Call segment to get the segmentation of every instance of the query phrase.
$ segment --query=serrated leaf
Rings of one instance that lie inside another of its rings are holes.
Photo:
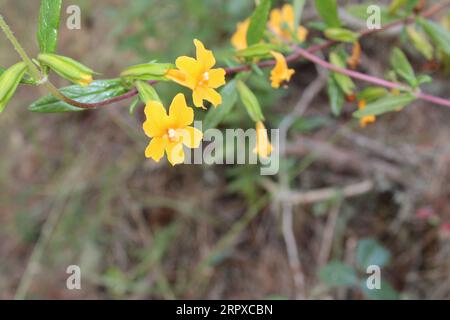
[[[247,42],[248,46],[258,43],[262,38],[266,29],[266,26],[271,6],[271,0],[261,0],[260,3],[251,16],[250,21],[249,27],[247,33]]]
[[[357,265],[362,271],[366,270],[369,265],[375,265],[381,268],[389,263],[391,255],[389,251],[374,239],[370,238],[366,238],[359,241],[357,246],[356,255],[356,261]]]
[[[60,89],[61,93],[70,98],[83,103],[95,103],[119,96],[127,92],[127,89],[122,86],[122,82],[116,79],[114,80],[103,80],[93,81],[88,87],[83,87],[76,85],[71,86]],[[85,111],[86,109],[75,107],[65,102],[59,100],[51,95],[47,95],[31,104],[28,109],[29,111],[43,113],[57,113],[62,112]]]
[[[420,19],[419,21],[424,30],[427,34],[439,48],[443,50],[447,54],[445,55],[450,55],[450,32],[434,22],[428,20]]]
[[[375,300],[395,300],[399,299],[399,295],[397,291],[387,282],[385,281],[381,281],[380,285],[380,289],[369,289],[366,282],[368,280],[362,279],[364,280],[361,280],[359,285],[365,296],[370,299]]]
[[[252,119],[254,122],[263,121],[264,117],[261,110],[260,104],[257,98],[253,92],[249,89],[245,83],[239,80],[237,83],[237,87],[241,100],[243,103],[249,115]]]
[[[231,112],[237,101],[236,81],[232,80],[222,89],[220,93],[222,97],[222,104],[217,108],[210,108],[203,121],[203,126],[204,130],[217,127],[223,120],[226,116],[228,114]]]
[[[361,118],[366,116],[373,115],[377,116],[386,113],[400,110],[415,100],[417,98],[411,94],[404,94],[396,96],[394,95],[389,95],[383,98],[370,103],[363,109],[361,109],[353,113],[353,116],[357,118]]]
[[[344,94],[338,85],[335,79],[331,76],[328,79],[328,94],[330,105],[330,107],[332,112],[335,116],[339,116],[341,114],[342,108],[344,104],[345,99]]]
[[[329,263],[323,267],[319,271],[319,276],[320,280],[329,286],[333,287],[342,286],[351,286],[357,283],[357,276],[355,270],[350,266],[341,262],[335,261]]]
[[[396,73],[401,77],[408,82],[408,84],[414,87],[417,86],[417,81],[415,73],[405,54],[398,48],[394,48],[390,60],[390,62]]]
[[[337,1],[335,0],[315,0],[315,2],[316,8],[320,16],[328,26],[329,27],[333,28],[337,28],[341,26],[341,24],[338,13]]]
[[[62,0],[41,0],[39,15],[39,21],[38,26],[37,37],[41,53],[54,53],[56,49],[58,37],[58,33],[60,24],[60,17],[62,2]]]

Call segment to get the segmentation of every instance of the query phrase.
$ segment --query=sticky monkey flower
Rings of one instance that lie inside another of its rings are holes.
[[[273,9],[270,14],[269,27],[272,32],[288,41],[292,40],[292,35],[295,34],[298,40],[302,42],[306,39],[308,33],[307,29],[300,25],[295,31],[295,18],[293,6],[289,4],[285,4],[281,9]]]
[[[259,155],[260,157],[265,158],[269,157],[273,149],[273,148],[268,138],[268,135],[267,130],[264,125],[263,122],[259,121],[256,125],[256,146],[253,151],[255,153]]]
[[[285,58],[283,55],[277,52],[273,51],[271,51],[272,56],[275,58],[276,64],[274,68],[272,69],[270,77],[272,87],[275,88],[279,88],[284,81],[289,82],[292,76],[295,72],[293,69],[289,69]]]
[[[169,114],[159,101],[150,101],[146,104],[144,112],[147,118],[143,125],[144,132],[151,138],[152,138],[145,152],[145,156],[152,159],[158,163],[166,152],[169,161],[172,165],[181,164],[184,160],[184,155],[183,144],[189,148],[198,148],[203,137],[202,131],[190,126],[194,119],[194,113],[193,109],[187,106],[185,98],[183,94],[177,94],[173,100],[169,108]]]
[[[233,35],[231,39],[231,43],[236,50],[242,50],[247,48],[248,47],[247,42],[247,32],[249,27],[250,21],[251,20],[247,19],[246,20],[237,24],[236,32]]]
[[[367,124],[376,122],[376,118],[374,115],[371,115],[363,117],[360,120],[360,127],[363,128],[367,126]],[[362,110],[363,109],[366,107],[367,102],[363,99],[358,102],[358,109]]]
[[[196,47],[196,59],[191,57],[183,56],[177,58],[176,63],[177,69],[173,69],[169,70],[166,77],[192,90],[193,92],[193,100],[196,107],[204,108],[203,104],[203,100],[206,100],[210,102],[216,107],[222,103],[222,97],[215,89],[225,84],[225,76],[226,72],[223,68],[211,69],[217,63],[211,50],[206,49],[201,41],[194,39],[194,43]]]

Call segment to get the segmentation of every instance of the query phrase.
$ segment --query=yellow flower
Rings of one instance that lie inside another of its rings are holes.
[[[283,55],[274,51],[271,51],[272,56],[274,57],[276,61],[276,65],[275,66],[271,72],[270,78],[272,87],[275,88],[279,88],[282,82],[284,81],[289,82],[292,76],[295,72],[293,69],[288,69],[287,63]]]
[[[360,119],[360,127],[363,128],[367,126],[367,124],[372,123],[373,123],[376,121],[376,117],[373,115],[368,115],[370,116],[366,116]],[[366,107],[366,101],[364,100],[360,100],[358,103],[358,109],[362,110],[363,109]]]
[[[267,158],[271,153],[273,149],[273,148],[268,138],[267,130],[264,125],[263,122],[259,121],[256,125],[256,146],[253,151],[253,152],[257,154],[261,157],[263,158]]]
[[[297,39],[302,42],[307,38],[308,33],[307,29],[300,25],[296,31],[294,28],[295,18],[293,6],[289,4],[285,4],[281,9],[273,9],[270,14],[269,27],[274,33],[283,38],[287,40],[292,40],[292,35],[296,34]]]
[[[190,88],[193,92],[193,99],[195,106],[204,108],[203,104],[203,100],[206,100],[210,102],[216,107],[222,103],[222,97],[215,89],[225,84],[225,77],[226,71],[222,68],[212,69],[216,62],[212,51],[206,49],[200,40],[194,39],[194,43],[196,47],[196,59],[191,57],[183,56],[177,58],[176,63],[177,69],[169,70],[166,76],[170,79],[186,87]]]
[[[151,138],[152,138],[145,152],[145,156],[159,162],[166,152],[169,162],[174,165],[184,162],[184,155],[183,144],[189,148],[196,148],[200,145],[203,135],[201,131],[191,126],[194,119],[194,114],[193,109],[187,106],[185,98],[183,94],[178,94],[173,100],[170,106],[168,116],[166,110],[160,102],[154,101],[150,101],[147,103],[144,111],[147,119],[143,125],[144,132]]]
[[[235,33],[233,35],[231,39],[231,42],[233,46],[236,50],[242,50],[247,48],[247,32],[249,27],[250,21],[251,20],[247,19],[246,20],[237,24],[237,29]]]

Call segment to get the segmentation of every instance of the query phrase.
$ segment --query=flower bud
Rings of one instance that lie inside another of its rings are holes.
[[[142,64],[131,66],[127,68],[121,73],[121,77],[132,79],[143,80],[164,80],[164,76],[165,76],[168,70],[174,68],[174,65],[169,63],[145,63],[147,64]]]
[[[136,80],[135,85],[139,93],[139,96],[142,101],[146,104],[150,101],[154,101],[161,102],[161,101],[155,89],[149,84],[143,81],[137,81]]]
[[[27,69],[25,62],[19,62],[8,69],[1,74],[0,79],[0,112],[2,112],[9,101],[15,92]]]
[[[85,86],[89,85],[93,81],[92,76],[94,73],[94,71],[85,66],[78,62],[70,58],[62,56],[51,54],[40,54],[38,57],[38,61],[43,65],[47,66],[59,75],[64,78],[68,80],[81,86]]]

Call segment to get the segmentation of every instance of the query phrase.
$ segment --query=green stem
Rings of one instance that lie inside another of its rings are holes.
[[[0,27],[17,52],[25,63],[34,79],[34,80],[39,81],[42,79],[42,75],[38,69],[29,57],[14,35],[9,26],[4,19],[2,15],[0,15]]]

